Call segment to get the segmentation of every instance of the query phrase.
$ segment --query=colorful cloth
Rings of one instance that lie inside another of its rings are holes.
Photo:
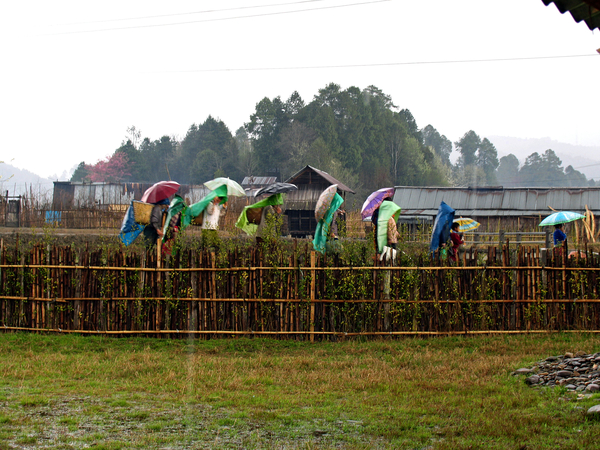
[[[182,229],[183,229],[191,224],[192,219],[202,214],[209,204],[217,197],[221,197],[221,201],[220,204],[223,204],[227,202],[227,185],[221,185],[201,199],[200,201],[186,208],[182,216],[181,225]]]
[[[323,253],[325,253],[327,238],[329,234],[332,221],[335,213],[344,201],[342,197],[336,192],[330,204],[329,208],[322,219],[318,221],[313,241],[313,245],[316,251]]]
[[[167,215],[163,229],[163,234],[166,235],[170,224],[173,217],[178,213],[182,213],[186,210],[187,206],[183,198],[179,195],[175,195],[170,203],[168,208]]]
[[[118,236],[125,246],[130,245],[139,235],[144,229],[144,225],[138,224],[135,220],[133,208],[133,200],[127,210],[127,211],[123,220],[119,235]]]
[[[564,242],[567,238],[566,234],[560,229],[558,228],[554,231],[553,235],[554,245],[556,247],[561,247]]]
[[[249,209],[267,207],[265,206],[282,205],[283,203],[283,195],[280,193],[269,196],[265,199],[258,202],[254,204],[246,206],[241,213],[235,225],[237,227],[241,229],[249,235],[255,235],[258,229],[258,224],[254,224],[249,222],[247,218],[247,213]]]
[[[390,218],[393,218],[396,222],[401,212],[401,207],[391,201],[385,201],[380,205],[377,220],[377,225],[376,229],[377,233],[377,245],[378,253],[382,253],[384,246],[386,246],[388,242],[388,222]]]

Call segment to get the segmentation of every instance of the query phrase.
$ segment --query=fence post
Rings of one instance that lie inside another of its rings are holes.
[[[499,233],[499,245],[502,246],[504,244],[505,240],[505,232],[504,230],[500,230]]]
[[[316,264],[316,255],[315,251],[311,251],[310,261],[311,267],[311,275],[310,298],[311,303],[310,316],[310,341],[314,343],[315,319],[315,306],[314,302],[315,298],[316,282],[316,272],[315,268]]]
[[[545,246],[546,248],[550,248],[551,238],[551,234],[549,230],[546,230],[545,233]]]

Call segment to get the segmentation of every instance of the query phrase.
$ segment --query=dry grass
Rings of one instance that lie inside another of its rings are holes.
[[[582,449],[598,432],[599,423],[586,421],[584,412],[599,399],[578,400],[561,389],[532,390],[510,372],[552,355],[581,350],[591,353],[599,350],[600,337],[582,334],[551,334],[543,336],[488,336],[331,343],[304,343],[255,339],[192,341],[7,334],[0,335],[0,443],[0,448],[82,448],[88,446],[96,448],[421,448],[435,449],[498,448],[533,449],[541,448]]]

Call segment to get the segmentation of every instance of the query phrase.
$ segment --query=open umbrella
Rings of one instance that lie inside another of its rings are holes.
[[[480,225],[480,223],[470,218],[464,218],[460,217],[462,218],[456,219],[454,221],[455,223],[459,223],[459,231],[462,232],[471,231],[477,229]]]
[[[214,190],[223,185],[227,187],[227,196],[235,196],[242,197],[246,196],[244,188],[235,181],[225,177],[219,177],[212,180],[205,182],[204,184],[208,189]]]
[[[318,221],[324,218],[332,202],[337,191],[337,184],[333,184],[324,190],[320,195],[317,201],[315,209],[315,219]]]
[[[180,188],[180,184],[176,182],[172,181],[161,181],[156,183],[146,190],[143,195],[141,199],[142,202],[151,203],[157,203],[161,201],[166,199],[177,192]]]
[[[370,194],[365,201],[361,209],[361,215],[363,220],[367,220],[371,217],[373,213],[381,204],[385,198],[393,198],[394,194],[394,188],[382,188]]]
[[[581,214],[575,212],[567,211],[563,211],[559,212],[556,212],[550,215],[540,222],[539,226],[548,226],[566,223],[574,221],[579,219],[583,219],[585,216]]]
[[[262,188],[255,192],[254,196],[257,197],[264,194],[270,194],[285,193],[293,190],[297,190],[297,186],[293,184],[289,183],[278,182]]]

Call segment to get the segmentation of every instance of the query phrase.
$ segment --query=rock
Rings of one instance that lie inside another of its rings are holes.
[[[593,384],[589,384],[586,388],[586,391],[591,392],[596,392],[600,391],[600,385],[595,384],[591,383]]]
[[[578,387],[572,384],[568,384],[565,386],[567,390],[574,390]]]
[[[567,370],[558,370],[560,371],[556,372],[556,376],[566,378],[564,377],[569,377],[573,374],[571,371]]]
[[[600,418],[600,405],[596,405],[591,407],[590,407],[587,412],[587,415],[592,416],[593,416],[596,418]]]
[[[586,353],[582,351],[579,351],[575,353],[576,358],[577,357],[581,357],[586,355]]]
[[[568,352],[564,354],[564,358],[573,358],[574,356],[574,354],[569,352]]]
[[[537,375],[531,375],[533,376],[529,377],[525,380],[526,384],[530,385],[539,383],[540,377]]]
[[[520,368],[515,371],[514,374],[528,374],[533,372],[533,369],[525,368]]]

